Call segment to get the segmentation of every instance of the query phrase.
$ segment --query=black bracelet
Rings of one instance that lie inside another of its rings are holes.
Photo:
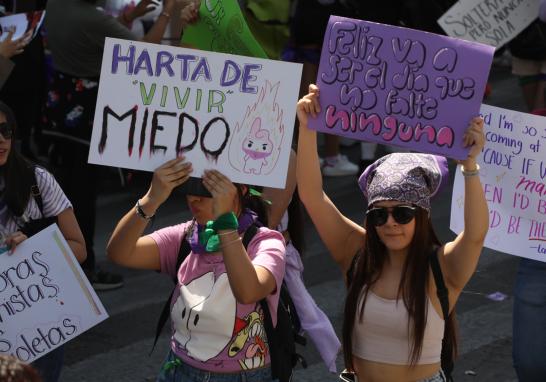
[[[147,221],[149,221],[153,219],[155,215],[156,214],[150,215],[146,215],[144,211],[142,209],[140,205],[140,200],[138,199],[135,206],[135,210],[137,215],[143,219]]]

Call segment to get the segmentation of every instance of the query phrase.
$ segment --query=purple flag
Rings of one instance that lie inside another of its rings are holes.
[[[465,159],[468,151],[462,144],[462,137],[471,119],[478,115],[495,47],[405,28],[335,16],[331,16],[324,39],[317,81],[320,91],[321,112],[317,118],[310,121],[310,127],[315,130],[356,139],[400,146],[427,153],[439,154],[458,159]]]

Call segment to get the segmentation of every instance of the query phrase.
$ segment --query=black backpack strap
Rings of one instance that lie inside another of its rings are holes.
[[[359,250],[353,257],[350,264],[349,268],[346,273],[346,282],[348,288],[352,283],[355,271],[355,268],[359,259],[361,254],[361,250]]]
[[[272,374],[272,378],[281,382],[287,382],[292,380],[292,372],[298,361],[304,369],[308,366],[304,357],[295,351],[295,343],[306,346],[306,338],[298,333],[301,327],[298,315],[285,283],[283,282],[280,287],[279,300],[279,304],[277,312],[277,327],[282,326],[285,331],[290,331],[291,338],[283,338],[273,326],[271,313],[266,299],[259,300],[264,314],[264,326],[269,346]],[[286,351],[293,353],[287,363],[285,355],[279,352]],[[280,346],[287,344],[280,341],[287,341],[292,344],[287,347]]]
[[[177,276],[178,270],[183,262],[191,252],[191,248],[189,243],[184,237],[181,242],[180,248],[178,253],[175,271],[175,273],[173,277],[173,281],[175,285],[164,305],[161,312],[159,319],[156,326],[155,336],[152,348],[150,352],[150,356],[153,351],[155,347],[159,337],[165,325],[169,318],[170,314],[170,306],[173,295],[178,283]]]
[[[32,173],[33,181],[31,187],[31,194],[39,208],[42,217],[44,217],[43,208],[43,200],[41,195],[41,191],[38,185],[38,184],[35,171],[35,167],[32,168]]]
[[[271,315],[266,299],[260,300],[260,304],[264,314],[264,328],[266,333],[274,333],[274,328],[272,323],[272,319]],[[271,364],[273,364],[273,359],[275,356],[271,353],[271,349],[276,349],[276,343],[277,339],[276,336],[268,336],[267,338],[270,350]],[[273,379],[277,376],[273,373]]]
[[[453,360],[452,345],[451,343],[446,343],[446,334],[449,316],[450,316],[449,309],[449,292],[445,284],[438,257],[437,249],[434,249],[429,257],[432,271],[436,286],[438,298],[440,302],[445,322],[444,336],[442,341],[441,364],[447,381],[453,381],[452,376],[451,376],[454,366]]]
[[[449,301],[448,296],[449,292],[445,284],[443,276],[439,262],[436,248],[430,255],[430,263],[436,285],[437,293],[441,306],[443,315],[445,320],[447,320],[449,315]]]
[[[244,248],[246,249],[250,243],[250,242],[258,232],[259,229],[257,225],[253,224],[245,231],[245,232],[243,236],[242,241]]]

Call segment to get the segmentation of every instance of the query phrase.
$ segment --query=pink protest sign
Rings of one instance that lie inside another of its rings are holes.
[[[467,150],[462,145],[462,136],[472,117],[478,115],[495,48],[480,43],[470,42],[420,31],[347,18],[331,16],[324,39],[317,81],[320,91],[321,112],[317,118],[311,120],[310,127],[315,130],[356,139],[395,145],[423,152],[439,154],[458,159],[466,158]]]

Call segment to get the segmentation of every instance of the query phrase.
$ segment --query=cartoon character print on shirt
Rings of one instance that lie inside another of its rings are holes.
[[[268,164],[267,160],[273,150],[273,143],[270,138],[269,131],[261,128],[261,118],[257,117],[254,120],[249,134],[245,140],[243,141],[242,148],[245,154],[244,159],[245,164],[243,169],[244,173],[251,174],[253,173],[257,175],[261,174],[262,168]]]
[[[174,338],[186,351],[189,356],[200,361],[205,362],[218,356],[231,340],[235,323],[236,311],[236,301],[229,285],[227,274],[223,273],[215,280],[213,272],[209,272],[180,287],[180,295],[172,308],[171,315],[174,331]]]
[[[242,370],[249,370],[265,366],[266,357],[268,350],[266,333],[263,324],[263,315],[254,310],[243,319],[237,318],[234,336],[232,341],[229,346],[228,356],[233,357],[237,356],[241,351],[245,351],[244,358],[239,360]]]

